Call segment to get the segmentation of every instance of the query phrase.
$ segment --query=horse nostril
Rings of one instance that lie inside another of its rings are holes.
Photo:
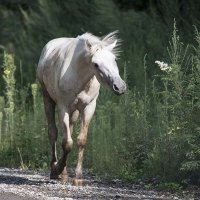
[[[113,88],[115,91],[119,91],[119,89],[116,84],[113,84]]]

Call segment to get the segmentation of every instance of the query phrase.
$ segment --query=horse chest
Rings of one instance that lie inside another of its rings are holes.
[[[96,96],[97,95],[92,95],[87,93],[84,91],[83,91],[79,93],[75,98],[71,104],[70,107],[71,112],[72,112],[76,110],[80,110],[80,111],[84,109],[89,103],[90,105],[90,101],[91,103],[92,101]]]
[[[77,94],[71,104],[70,107],[72,111],[75,110],[82,110],[89,104],[97,97],[99,93],[100,85],[98,81],[97,82],[96,77],[93,77],[88,83],[84,89],[84,90]]]

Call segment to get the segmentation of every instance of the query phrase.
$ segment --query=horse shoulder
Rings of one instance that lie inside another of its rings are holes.
[[[89,104],[93,99],[97,98],[99,94],[100,84],[94,75],[86,85],[84,89],[85,90],[83,90],[78,94],[78,98],[80,102],[81,101],[83,105]]]

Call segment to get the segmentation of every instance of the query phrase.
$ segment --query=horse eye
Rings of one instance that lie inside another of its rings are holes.
[[[97,69],[99,67],[98,64],[95,63],[94,65]]]

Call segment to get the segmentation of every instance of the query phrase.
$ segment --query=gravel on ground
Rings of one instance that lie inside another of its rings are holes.
[[[4,168],[0,168],[0,200],[38,200],[36,199],[45,200],[67,200],[78,199],[83,200],[92,199],[96,200],[111,199],[140,200],[138,199],[147,200],[178,200],[182,199],[189,200],[193,200],[193,198],[183,198],[167,193],[161,193],[157,191],[151,190],[145,190],[135,185],[129,184],[124,183],[119,180],[113,180],[112,182],[104,181],[98,179],[94,176],[89,173],[90,172],[85,171],[84,176],[85,184],[81,187],[77,187],[72,185],[72,178],[70,178],[68,183],[63,183],[58,180],[49,180],[49,173],[45,172],[37,171],[14,169]],[[68,177],[72,177],[73,171],[71,168]]]

